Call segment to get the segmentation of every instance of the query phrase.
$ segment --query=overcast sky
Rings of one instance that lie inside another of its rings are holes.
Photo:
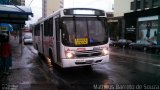
[[[64,0],[64,6],[65,8],[72,7],[85,7],[92,8],[101,9],[107,11],[112,11],[112,7],[114,2],[114,0]]]
[[[26,24],[30,24],[30,23],[32,24],[32,23],[35,23],[42,16],[42,0],[33,0],[33,1],[32,0],[25,0],[25,6],[27,6],[27,7],[29,6],[29,7],[31,7],[32,10],[32,12],[34,16],[33,17],[31,17],[31,20],[27,21]],[[33,2],[31,3],[31,1]],[[30,3],[31,3],[31,4]],[[29,4],[30,4],[30,5]]]
[[[112,11],[112,7],[114,3],[114,0],[64,0],[64,8],[75,7],[82,7],[95,8],[104,10],[108,12]],[[34,15],[34,17],[32,17],[30,21],[27,22],[27,24],[31,23],[35,23],[42,15],[42,0],[33,0],[33,2],[31,3],[32,0],[26,0],[25,2],[25,6],[29,6],[30,3],[30,6]]]

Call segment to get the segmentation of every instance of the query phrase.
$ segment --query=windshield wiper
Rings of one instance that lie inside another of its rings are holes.
[[[86,18],[87,30],[87,38],[89,39],[90,38],[89,33],[89,29],[88,22],[88,18]]]
[[[77,38],[77,34],[76,25],[76,17],[74,15],[73,18],[74,24],[73,25],[75,34],[75,38]]]

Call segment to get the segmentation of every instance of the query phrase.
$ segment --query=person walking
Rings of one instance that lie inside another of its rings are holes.
[[[0,79],[2,76],[2,62],[1,57],[1,53],[0,54]],[[1,52],[1,48],[2,38],[2,33],[0,31],[0,52]]]
[[[9,68],[11,65],[11,61],[12,63],[11,58],[12,57],[11,50],[11,45],[9,43],[9,37],[6,35],[4,35],[3,38],[1,45],[0,49],[1,47],[0,55],[1,55],[2,69],[3,73],[8,75],[9,73]]]

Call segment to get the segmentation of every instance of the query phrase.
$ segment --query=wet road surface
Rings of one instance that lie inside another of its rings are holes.
[[[138,51],[120,49],[112,47],[110,50],[110,61],[107,63],[96,65],[94,65],[92,66],[93,70],[89,70],[88,68],[80,68],[62,69],[55,67],[48,68],[50,72],[58,78],[65,82],[69,87],[69,88],[81,90],[103,89],[107,89],[108,88],[108,84],[110,89],[131,89],[135,88],[140,89],[153,89],[155,88],[160,89],[160,55],[154,54],[150,54],[143,52],[136,52]],[[123,87],[118,87],[118,85],[126,85]],[[132,85],[132,87],[127,87],[128,85]],[[158,85],[156,86],[151,86],[153,85]],[[116,86],[117,84],[117,88]]]
[[[38,55],[36,51],[33,47],[32,45],[25,45],[23,49],[23,56],[17,60],[14,64],[12,74],[2,83],[6,83],[9,85],[15,85],[15,88],[18,84],[18,90],[72,90],[91,90],[96,89],[94,90],[113,89],[124,89],[122,90],[131,89],[140,89],[138,90],[145,89],[152,89],[156,88],[157,90],[160,89],[160,55],[156,54],[149,54],[144,52],[140,52],[129,50],[120,49],[112,47],[110,49],[110,59],[108,63],[101,64],[92,66],[92,71],[89,67],[81,68],[77,68],[63,69],[55,65],[52,66],[48,61],[42,58],[38,57]]]

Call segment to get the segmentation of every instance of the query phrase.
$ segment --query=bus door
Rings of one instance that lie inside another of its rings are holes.
[[[61,62],[61,53],[60,44],[61,46],[60,41],[60,29],[59,24],[60,26],[60,22],[59,18],[57,18],[55,19],[56,31],[55,29],[56,33],[56,52],[57,62]]]
[[[44,37],[44,27],[43,22],[40,26],[41,31],[42,35],[41,33],[42,39],[41,37],[42,44],[41,42],[42,48],[41,46],[42,49],[41,50],[42,52],[40,53],[44,53],[44,39],[43,41]]]

